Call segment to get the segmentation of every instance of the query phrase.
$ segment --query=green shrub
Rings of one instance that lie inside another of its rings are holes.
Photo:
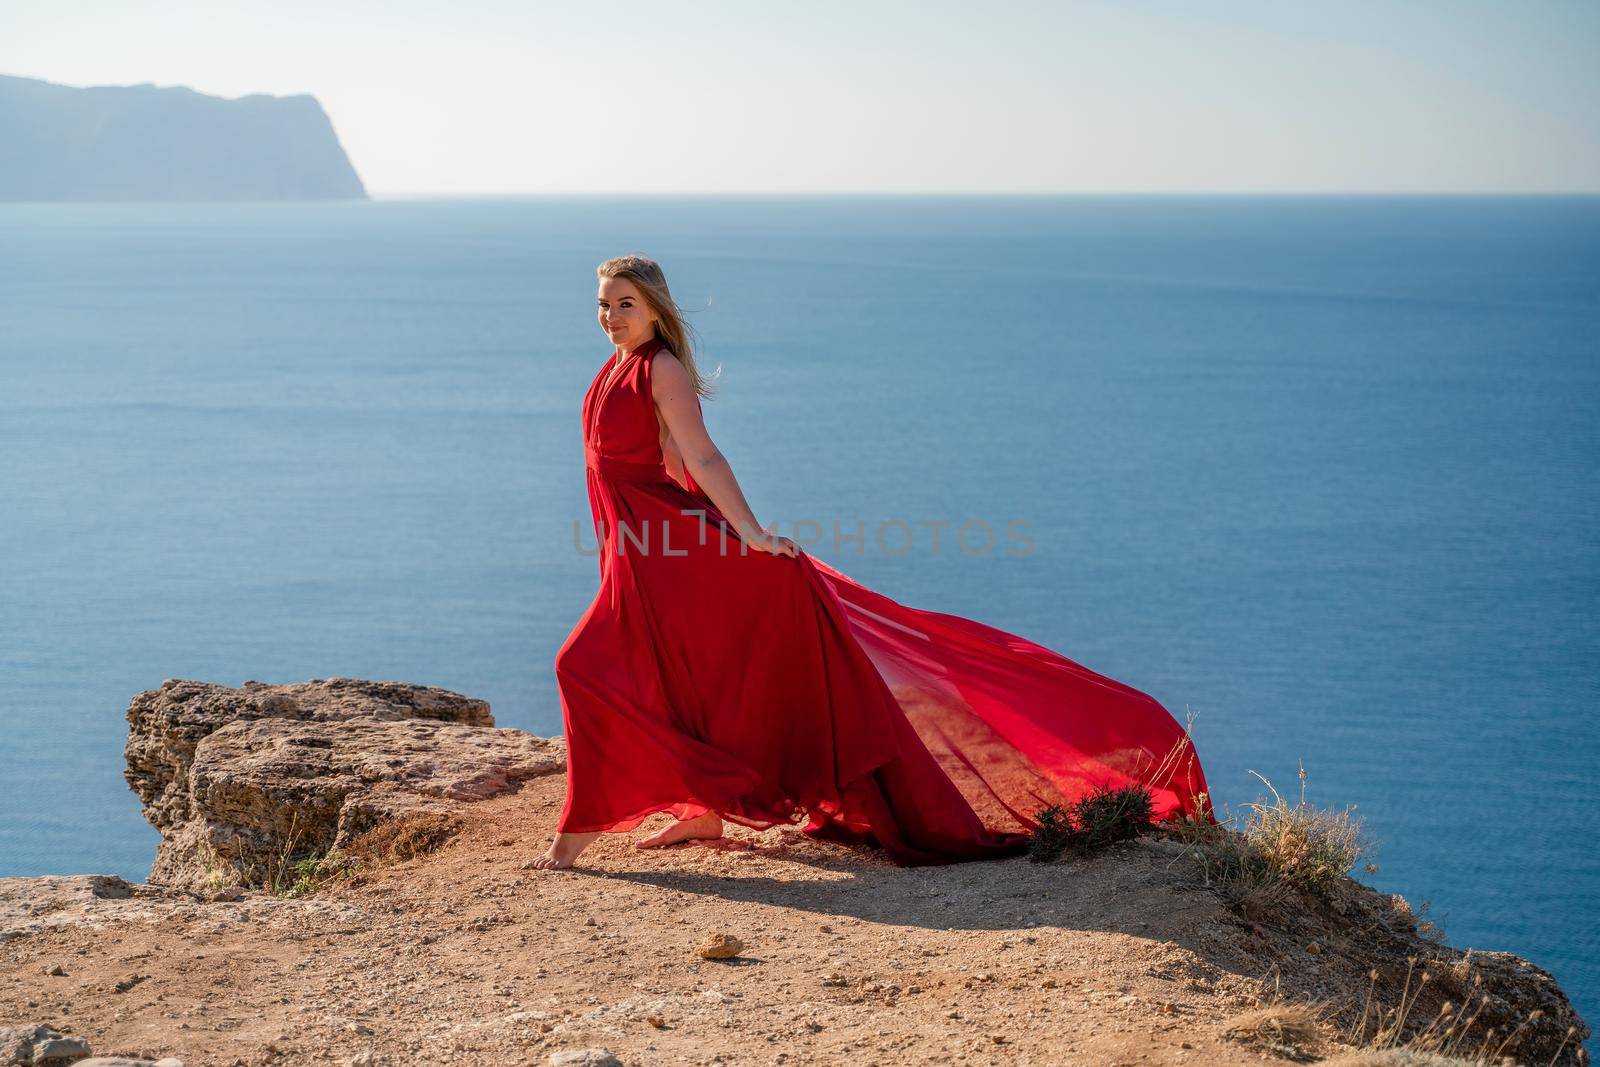
[[[1140,784],[1134,783],[1124,786],[1099,785],[1067,806],[1051,805],[1039,810],[1034,817],[1038,825],[1030,840],[1029,858],[1035,862],[1048,862],[1067,852],[1084,856],[1113,843],[1134,838],[1145,832],[1152,826],[1154,799],[1150,789]]]

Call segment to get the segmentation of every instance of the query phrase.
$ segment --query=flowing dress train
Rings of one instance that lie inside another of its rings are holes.
[[[899,865],[939,864],[1015,855],[1025,850],[1040,807],[1070,802],[1098,785],[1144,784],[1153,791],[1157,819],[1211,813],[1203,773],[1187,733],[1158,701],[1035,643],[969,619],[905,606],[859,584],[805,551],[793,558],[751,550],[686,471],[682,485],[666,473],[651,389],[651,359],[664,345],[655,338],[600,368],[581,408],[588,488],[599,558],[600,588],[554,659],[568,753],[567,791],[557,830],[626,832],[658,810],[686,819],[708,811],[758,830],[787,823],[815,836],[880,847]]]

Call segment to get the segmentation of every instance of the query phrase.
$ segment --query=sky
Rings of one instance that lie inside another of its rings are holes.
[[[158,83],[224,96],[310,93],[319,99],[373,196],[668,193],[1600,192],[1600,5],[1587,0],[1317,0],[1128,0],[989,3],[835,2],[556,0],[303,0],[176,2],[157,0],[7,0],[0,16],[0,72],[72,85]]]

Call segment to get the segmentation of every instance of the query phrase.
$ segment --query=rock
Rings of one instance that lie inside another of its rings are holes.
[[[0,879],[0,943],[16,937],[58,927],[83,924],[95,925],[124,918],[154,916],[148,901],[161,893],[111,875],[77,875],[24,877]],[[69,974],[58,962],[43,969],[48,976],[65,976]]]
[[[161,923],[177,917],[192,918],[202,906],[226,913],[227,922],[255,922],[289,910],[305,920],[315,916],[345,921],[371,921],[360,908],[346,902],[312,896],[299,898],[276,897],[268,894],[250,894],[238,903],[209,905],[204,895],[181,888],[132,883],[110,875],[79,875],[0,878],[0,942],[43,932],[71,928],[100,928],[129,923]],[[67,969],[58,963],[40,965],[46,975],[71,976]]]
[[[745,945],[741,940],[731,935],[718,933],[710,935],[699,944],[695,951],[699,957],[709,959],[726,959],[736,957]]]
[[[578,1050],[565,1050],[551,1054],[547,1061],[550,1067],[622,1067],[621,1061],[608,1049],[601,1047],[595,1047]]]
[[[83,1060],[92,1054],[87,1040],[64,1034],[47,1025],[40,1024],[30,1027],[0,1028],[0,1064],[19,1065],[65,1064]]]
[[[515,788],[524,779],[565,770],[564,743],[494,726],[488,703],[436,687],[336,678],[289,685],[248,682],[236,689],[196,681],[172,680],[134,697],[127,711],[126,780],[144,804],[144,815],[163,836],[149,882],[212,891],[222,884],[260,886],[285,853],[292,859],[325,855],[381,824],[415,813],[446,813]]]
[[[1459,949],[1434,943],[1418,936],[1415,915],[1403,897],[1384,894],[1348,878],[1340,883],[1341,908],[1329,907],[1321,919],[1333,929],[1353,928],[1361,931],[1360,951],[1386,987],[1401,990],[1412,967],[1430,973],[1429,996],[1462,1004],[1471,996],[1478,1033],[1491,1028],[1508,1040],[1501,1052],[1520,1062],[1549,1064],[1563,1049],[1569,1056],[1591,1033],[1550,972],[1512,953]],[[1315,907],[1302,907],[1301,916],[1314,915]],[[1434,1010],[1431,1003],[1420,1010]],[[1331,938],[1319,938],[1319,946]]]
[[[1577,1045],[1568,1036],[1569,1027],[1576,1028],[1581,1042],[1589,1037],[1589,1028],[1578,1015],[1551,973],[1527,960],[1506,952],[1485,952],[1467,948],[1451,966],[1436,973],[1439,987],[1462,1001],[1471,988],[1482,1002],[1478,1015],[1479,1026],[1496,1026],[1496,1032],[1503,1035],[1518,1031],[1516,1040],[1507,1045],[1521,1062],[1550,1063],[1559,1048]],[[1474,987],[1473,980],[1481,975],[1482,984]]]

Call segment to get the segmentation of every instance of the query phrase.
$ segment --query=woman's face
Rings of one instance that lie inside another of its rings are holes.
[[[655,313],[629,280],[618,278],[606,278],[601,280],[598,293],[598,321],[610,340],[624,351],[631,351],[655,335],[654,323]]]

